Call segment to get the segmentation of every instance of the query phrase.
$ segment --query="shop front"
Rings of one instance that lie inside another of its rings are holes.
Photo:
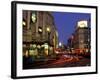
[[[49,44],[45,42],[46,43],[33,43],[27,44],[23,44],[23,56],[27,57],[31,57],[32,59],[32,61],[41,60],[46,59],[51,56],[52,56],[53,52],[53,47],[51,46],[49,46]]]

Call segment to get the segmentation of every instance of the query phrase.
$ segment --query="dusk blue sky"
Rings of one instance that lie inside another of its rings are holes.
[[[65,44],[67,44],[67,41],[68,39],[75,30],[75,29],[77,22],[77,21],[82,20],[88,20],[90,22],[91,17],[89,16],[92,16],[88,13],[76,13],[62,12],[52,12],[52,14],[54,18],[55,23],[58,33],[59,42],[61,42]]]

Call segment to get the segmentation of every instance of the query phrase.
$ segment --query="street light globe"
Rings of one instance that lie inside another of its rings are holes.
[[[23,26],[26,26],[26,22],[24,21],[22,22]]]
[[[62,44],[63,43],[59,42],[59,46],[62,46]]]
[[[40,31],[38,32],[42,32],[42,29],[41,28],[37,29]]]
[[[50,28],[48,26],[47,28],[47,32],[50,32]]]

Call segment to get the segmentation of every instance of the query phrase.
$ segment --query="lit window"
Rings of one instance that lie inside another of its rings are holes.
[[[46,42],[44,45],[45,50],[46,49],[48,49],[48,44]]]
[[[33,44],[33,48],[36,48],[36,44]]]
[[[36,13],[34,12],[32,12],[31,19],[34,24],[36,21]]]
[[[37,48],[41,48],[41,46],[39,45],[37,45]]]

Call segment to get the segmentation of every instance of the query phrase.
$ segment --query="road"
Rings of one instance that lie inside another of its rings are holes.
[[[89,66],[90,64],[90,60],[86,58],[78,56],[72,56],[66,55],[62,55],[59,59],[52,62],[48,64],[45,64],[39,67],[45,68],[44,67],[48,68],[51,67],[49,68],[60,67],[69,67],[82,66]]]
[[[36,62],[26,66],[24,65],[25,66],[24,69],[28,69],[41,68],[53,68],[66,67],[75,67],[79,66],[77,67],[84,66],[90,66],[90,58],[86,58],[81,56],[73,55],[60,55],[58,59],[51,60],[45,61]]]

